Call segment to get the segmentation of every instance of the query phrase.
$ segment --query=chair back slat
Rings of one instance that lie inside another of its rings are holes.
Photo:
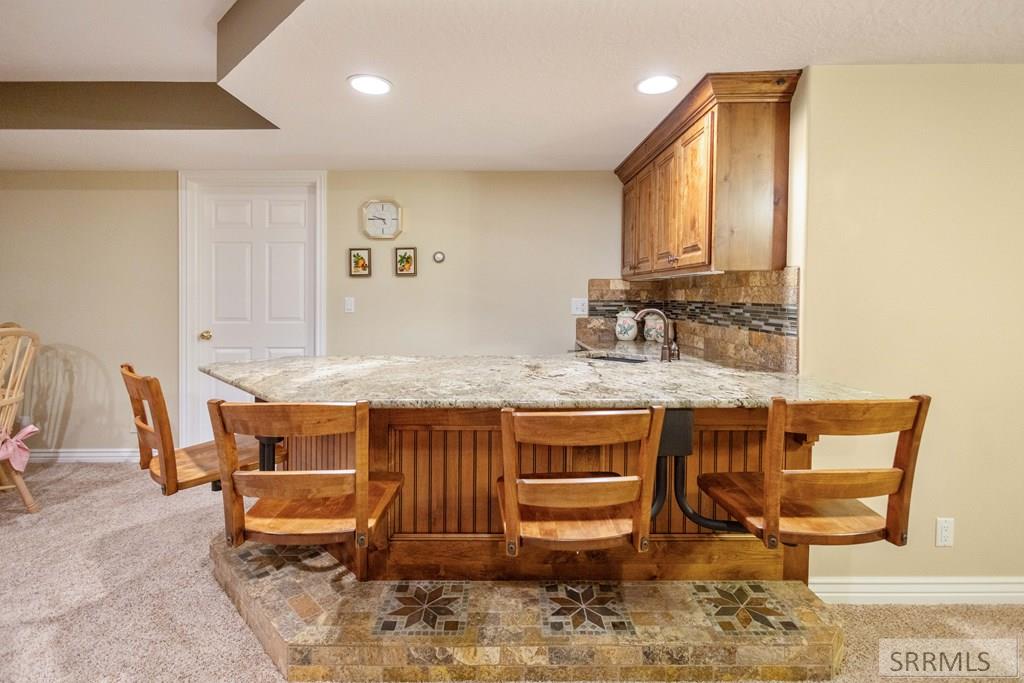
[[[919,407],[918,401],[910,399],[897,400],[833,401],[807,402],[787,402],[785,429],[790,433],[821,435],[870,435],[897,432],[909,429],[913,426]]]
[[[159,451],[161,447],[161,443],[160,438],[154,428],[139,418],[135,418],[136,433],[141,446],[150,451]]]
[[[637,476],[623,476],[621,477],[600,477],[525,479],[519,479],[517,483],[518,498],[521,505],[557,508],[581,508],[614,506],[634,502],[639,498],[641,490],[641,478]]]
[[[139,448],[139,462],[141,470],[149,468],[155,451],[160,463],[160,482],[166,495],[173,495],[178,489],[177,464],[175,457],[175,448],[166,403],[159,380],[155,377],[139,375],[131,364],[125,363],[120,366],[122,378],[128,395],[136,429]]]
[[[350,433],[356,430],[356,403],[225,403],[220,407],[226,430],[232,433],[254,436],[293,437],[311,437]]]
[[[650,410],[621,410],[617,411],[557,412],[516,412],[514,422],[514,435],[517,442],[550,446],[593,446],[626,443],[640,440],[648,435],[651,417]]]
[[[903,477],[903,471],[895,468],[886,469],[806,470],[784,470],[782,474],[782,499],[855,499],[889,495],[898,491]]]
[[[356,470],[337,470],[335,471],[284,471],[280,472],[236,471],[233,475],[234,489],[240,495],[246,497],[271,497],[275,499],[300,500],[343,497],[355,493],[356,479]]]

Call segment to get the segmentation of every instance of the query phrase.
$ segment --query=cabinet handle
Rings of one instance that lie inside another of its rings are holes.
[[[680,257],[673,255],[668,257],[667,261],[670,263],[677,263]]]

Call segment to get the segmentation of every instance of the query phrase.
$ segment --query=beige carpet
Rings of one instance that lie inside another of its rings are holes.
[[[35,515],[25,514],[16,493],[0,493],[0,682],[65,681],[280,681],[277,671],[211,576],[207,541],[222,527],[220,496],[204,486],[164,499],[147,474],[130,465],[66,465],[31,466],[27,479],[43,510]],[[838,611],[846,626],[847,656],[841,682],[877,681],[877,639],[884,637],[1023,637],[1024,606],[839,606]]]

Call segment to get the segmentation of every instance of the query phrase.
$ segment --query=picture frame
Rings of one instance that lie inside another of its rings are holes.
[[[354,277],[369,277],[371,274],[372,263],[371,258],[371,248],[349,248],[349,276]]]
[[[396,247],[394,251],[394,271],[396,276],[416,276],[418,267],[417,258],[417,251],[415,247]]]

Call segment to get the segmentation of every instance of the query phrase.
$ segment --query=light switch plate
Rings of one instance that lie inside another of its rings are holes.
[[[571,314],[576,315],[587,315],[588,311],[588,300],[585,298],[571,298]]]
[[[344,313],[355,313],[355,297],[344,297]]]

